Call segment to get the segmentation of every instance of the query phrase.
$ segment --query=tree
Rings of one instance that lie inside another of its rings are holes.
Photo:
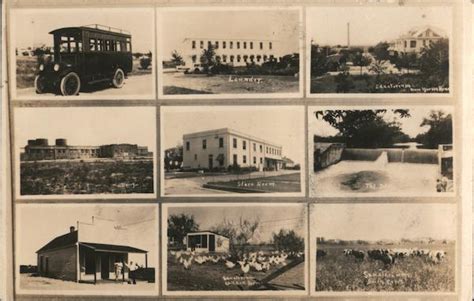
[[[348,72],[344,71],[338,74],[337,74],[335,78],[335,82],[337,83],[336,90],[337,93],[347,93],[351,91],[355,86],[351,76]]]
[[[311,48],[311,76],[316,77],[323,75],[329,71],[327,56],[329,52],[329,48],[321,48],[317,45],[312,45]]]
[[[442,111],[431,111],[429,117],[423,119],[422,124],[421,122],[420,127],[426,126],[430,127],[426,132],[418,135],[415,140],[419,143],[422,143],[426,147],[432,149],[436,149],[441,144],[452,144],[453,139],[452,136],[452,118],[451,114],[447,114]]]
[[[390,53],[388,49],[390,45],[386,42],[379,42],[373,49],[373,54],[377,60],[389,60],[390,58]]]
[[[171,53],[171,61],[177,66],[179,66],[184,65],[184,61],[182,56],[175,50]]]
[[[190,232],[199,230],[199,226],[194,219],[194,216],[190,215],[181,214],[179,215],[170,215],[168,219],[168,240],[177,242],[178,244],[182,244],[185,236]]]
[[[410,68],[415,66],[417,62],[417,58],[415,53],[401,53],[395,60],[395,64],[398,69],[401,70],[402,68],[406,68],[408,75],[410,72]]]
[[[205,70],[205,71],[209,71],[209,69],[217,64],[216,55],[214,47],[211,45],[209,45],[207,49],[204,49],[201,55],[200,60],[200,61],[203,66]]]
[[[288,253],[293,254],[304,251],[304,239],[296,234],[293,230],[288,230],[280,229],[279,233],[273,233],[272,237],[272,241],[278,251],[284,251]]]
[[[449,41],[446,39],[442,39],[432,43],[429,46],[422,49],[420,58],[419,59],[419,67],[422,74],[435,80],[436,80],[439,85],[447,86],[449,82]]]
[[[379,60],[377,59],[373,62],[372,62],[368,70],[376,74],[377,77],[380,77],[380,75],[385,74],[387,69],[388,68],[384,65],[386,61]]]
[[[229,238],[231,251],[235,256],[239,257],[238,253],[244,253],[246,248],[250,243],[251,240],[253,239],[260,224],[258,219],[253,220],[253,221],[240,217],[237,223],[229,220],[225,220],[220,224],[212,228],[212,231]],[[236,247],[240,247],[239,249]]]
[[[389,147],[395,143],[408,141],[409,137],[401,131],[400,123],[395,120],[387,122],[384,118],[388,110],[328,110],[326,111],[315,111],[315,118],[321,118],[339,131],[337,138],[341,137],[348,147],[372,148]],[[391,110],[392,114],[401,118],[410,117],[409,110],[396,109],[398,110]]]
[[[362,53],[358,53],[353,56],[353,64],[356,66],[360,66],[360,75],[362,75],[362,68],[366,66],[370,65],[371,61],[372,61],[370,57],[366,56]]]

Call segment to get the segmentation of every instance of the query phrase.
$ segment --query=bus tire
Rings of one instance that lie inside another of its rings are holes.
[[[124,83],[125,75],[124,71],[120,68],[117,68],[112,79],[112,84],[115,88],[119,88],[123,87]]]
[[[67,74],[61,79],[60,86],[60,91],[63,96],[67,96],[76,95],[79,93],[81,86],[81,82],[79,77],[76,72],[71,72]]]
[[[35,90],[37,94],[41,94],[45,93],[46,89],[46,85],[45,82],[44,77],[40,76],[42,75],[38,75],[35,77],[34,84]]]

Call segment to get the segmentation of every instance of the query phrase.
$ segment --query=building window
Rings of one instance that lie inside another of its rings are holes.
[[[263,164],[263,158],[260,158],[260,164]]]
[[[412,40],[411,42],[410,40],[410,48],[416,48],[416,40]]]
[[[224,63],[228,62],[227,61],[227,55],[223,55],[222,58]]]
[[[195,49],[196,47],[196,41],[192,41],[192,49]]]
[[[274,59],[274,55],[270,55],[269,59],[271,60],[269,61],[273,61]]]
[[[223,148],[224,146],[224,140],[221,136],[221,138],[219,138],[219,148]]]
[[[404,48],[407,48],[407,41],[404,41]]]
[[[188,140],[186,143],[186,151],[189,151],[190,149],[190,143]]]
[[[202,148],[205,149],[207,148],[207,141],[208,140],[204,139],[202,141]]]
[[[233,49],[233,41],[230,41],[229,44],[229,48],[232,49]]]
[[[269,48],[271,51],[272,47],[272,42],[269,42]]]
[[[243,141],[243,145],[242,143],[243,147],[243,150],[246,150],[246,141]]]
[[[204,41],[200,41],[200,48],[203,49],[204,47]]]
[[[243,155],[243,164],[246,164],[247,163],[247,159],[246,155]]]
[[[237,139],[235,138],[233,138],[233,148],[237,148]]]
[[[248,43],[250,44],[250,49],[253,49],[253,42]]]
[[[237,49],[240,49],[240,42],[236,42],[237,44],[236,43]]]
[[[237,55],[237,62],[241,62],[241,56],[239,55]]]
[[[252,63],[254,62],[255,58],[255,56],[254,55],[250,55],[250,59]]]
[[[256,143],[253,143],[253,150],[255,153],[256,149]]]
[[[212,45],[211,41],[208,41],[207,48],[208,46],[208,49],[212,47]]]
[[[261,55],[257,55],[257,62],[260,62],[261,60]]]
[[[256,161],[256,157],[253,157],[253,164],[256,164],[257,160]]]
[[[196,63],[197,59],[197,57],[198,56],[194,55],[192,57],[192,62],[195,63]]]
[[[245,55],[243,57],[244,62],[247,62],[248,61],[248,57],[249,56]]]
[[[223,41],[222,44],[222,48],[225,49],[226,47],[226,41]]]
[[[221,56],[216,56],[216,60],[219,64],[221,61]]]
[[[233,63],[234,61],[234,55],[231,55],[230,58],[230,62]]]
[[[238,154],[234,154],[233,157],[233,165],[237,165],[238,164],[237,155]]]
[[[261,145],[259,145],[260,151],[261,154],[263,151],[263,146]]]
[[[216,49],[219,48],[219,41],[215,41],[215,45]]]
[[[194,154],[194,160],[197,161],[197,154]]]
[[[260,44],[260,48],[262,51],[263,47],[263,42],[258,43]]]
[[[268,147],[266,147],[266,148],[266,152],[268,155],[269,151]]]
[[[246,49],[247,47],[247,42],[243,42],[243,48]]]
[[[268,57],[269,56],[265,55],[264,54],[263,59],[264,62],[267,61]]]

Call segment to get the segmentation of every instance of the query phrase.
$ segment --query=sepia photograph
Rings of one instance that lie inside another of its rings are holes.
[[[420,106],[405,108],[393,108],[341,109],[310,107],[308,111],[309,146],[309,180],[310,196],[317,197],[342,196],[360,197],[371,196],[389,196],[393,197],[410,196],[440,196],[453,195],[455,190],[454,175],[453,120],[453,108],[445,106]]]
[[[158,285],[157,277],[158,251],[158,207],[154,205],[82,205],[78,204],[60,205],[29,205],[17,205],[16,244],[15,257],[17,269],[16,286],[22,293],[41,294],[112,294],[121,295],[138,294],[157,295]]]
[[[310,93],[419,93],[446,94],[450,93],[450,41],[453,21],[451,7],[428,7],[410,7],[401,6],[397,7],[326,7],[308,8],[307,13],[307,40],[310,64],[308,83]]]
[[[204,94],[229,94],[241,97],[246,95],[269,94],[284,94],[288,96],[292,94],[301,94],[302,81],[300,81],[300,54],[302,30],[301,19],[301,9],[287,7],[285,8],[230,8],[174,9],[162,10],[159,19],[162,40],[160,41],[161,63],[160,83],[163,95],[198,95],[206,97]]]
[[[238,291],[243,293],[251,291],[268,294],[282,292],[304,293],[306,274],[305,254],[306,220],[307,210],[304,204],[217,204],[191,204],[165,205],[162,231],[165,238],[163,245],[163,264],[164,268],[163,285],[165,293],[180,293],[227,292]]]
[[[74,107],[70,108],[15,108],[15,147],[17,163],[17,189],[20,196],[39,197],[77,195],[97,195],[106,196],[123,195],[124,197],[143,196],[153,197],[156,192],[154,158],[156,151],[156,109],[152,107]]]
[[[312,244],[316,246],[316,257],[313,261],[312,273],[315,273],[315,292],[379,292],[389,294],[395,292],[455,292],[456,275],[456,206],[452,204],[317,204],[312,207],[311,214]]]
[[[154,98],[156,81],[153,61],[155,38],[155,29],[154,8],[113,8],[65,9],[20,9],[12,10],[11,25],[10,29],[12,40],[10,45],[12,90],[17,98],[39,99],[48,97],[67,96],[72,99],[85,98]]]
[[[304,128],[304,108],[300,106],[224,106],[178,107],[169,106],[161,108],[161,118],[162,180],[162,195],[167,196],[188,196],[261,195],[266,194],[284,196],[299,196],[304,192]]]

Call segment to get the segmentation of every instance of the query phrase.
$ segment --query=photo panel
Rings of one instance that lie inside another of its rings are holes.
[[[187,98],[197,99],[204,98],[252,98],[299,97],[303,96],[302,68],[304,63],[301,58],[303,41],[302,8],[290,7],[230,7],[172,8],[158,9],[159,22],[157,31],[160,37],[159,42],[160,53],[158,63],[160,72],[159,83],[160,99]]]
[[[454,117],[454,109],[449,106],[373,107],[316,107],[308,107],[309,191],[310,197],[349,197],[354,198],[373,197],[451,197],[455,195],[456,187],[454,135],[453,121]]]
[[[305,196],[304,111],[304,106],[162,106],[161,111],[161,158],[163,158],[161,174],[161,196],[205,196],[214,197],[237,196],[243,197],[268,196]]]
[[[453,13],[451,4],[444,6],[393,6],[383,7],[377,6],[317,7],[306,8],[307,64],[307,96],[340,96],[346,94],[355,94],[361,96],[413,95],[428,94],[440,96],[452,96],[453,79],[452,74],[453,64]]]
[[[159,282],[158,205],[154,204],[143,205],[127,204],[118,205],[107,204],[22,204],[16,206],[15,282],[17,294],[40,295],[146,295],[158,296]]]
[[[52,107],[14,108],[14,126],[15,190],[17,199],[38,200],[44,199],[91,198],[154,198],[157,194],[157,169],[155,165],[157,153],[156,124],[156,107]]]
[[[266,295],[307,295],[307,264],[306,256],[307,206],[303,204],[225,203],[183,203],[181,204],[164,204],[162,212],[162,264],[163,268],[162,285],[164,295]]]
[[[311,269],[312,277],[311,290],[318,295],[333,295],[337,294],[354,295],[362,295],[371,292],[386,296],[399,293],[412,294],[454,294],[456,289],[458,257],[456,204],[349,204],[312,204],[311,209],[311,245],[317,248],[313,253]]]
[[[70,100],[95,99],[154,99],[156,94],[156,74],[154,61],[155,49],[155,12],[152,7],[136,8],[103,8],[83,8],[11,9],[10,14],[10,63],[12,67],[10,72],[12,97],[15,100],[65,99]]]

